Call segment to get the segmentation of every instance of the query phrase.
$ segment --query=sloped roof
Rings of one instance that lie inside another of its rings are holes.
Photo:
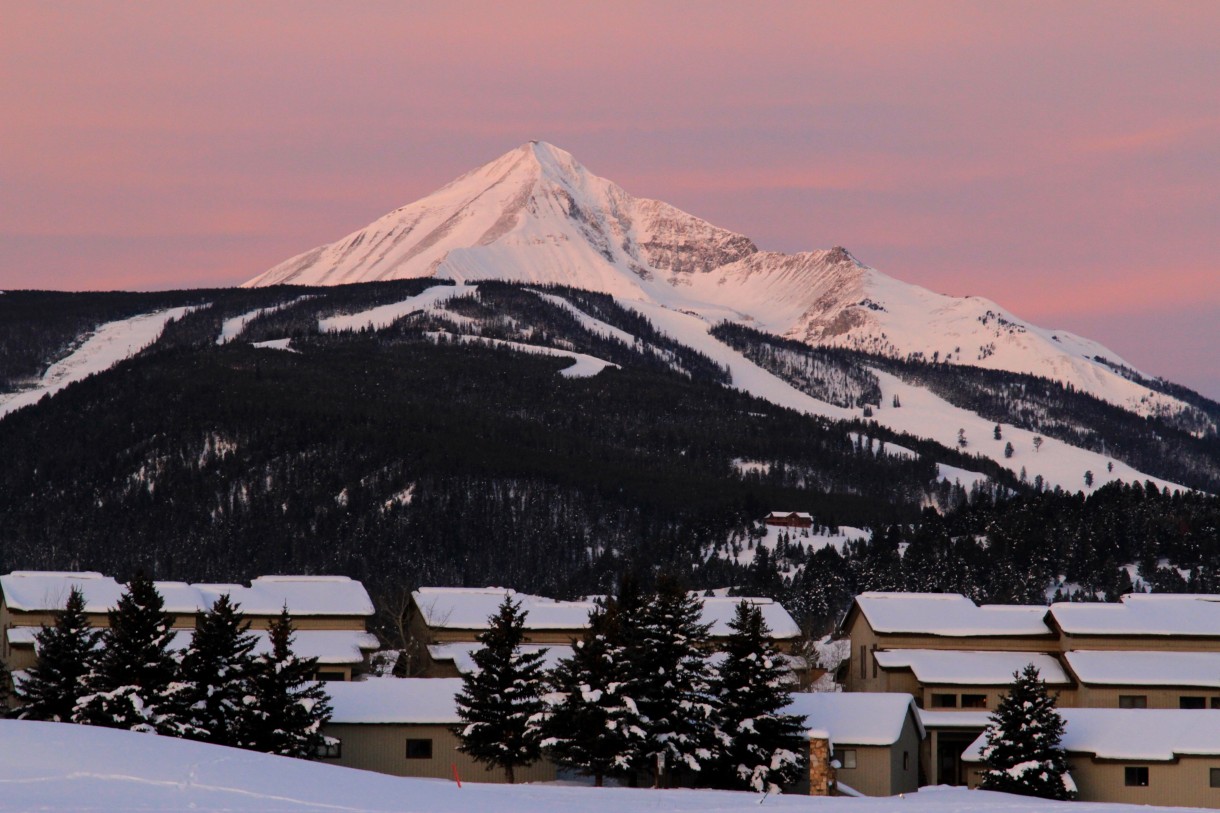
[[[1012,684],[1014,672],[1019,672],[1032,662],[1046,684],[1067,684],[1071,681],[1056,657],[1041,653],[1029,652],[900,649],[896,650],[879,650],[873,653],[879,666],[886,668],[910,668],[921,683],[991,686]]]
[[[738,605],[743,601],[760,610],[764,621],[771,632],[772,638],[782,640],[800,637],[800,628],[783,606],[769,598],[747,597],[700,597],[703,606],[701,622],[710,625],[709,634],[714,637],[726,637],[732,633],[728,623],[734,618]]]
[[[1161,686],[1220,688],[1220,652],[1096,651],[1074,650],[1064,654],[1068,665],[1082,683],[1098,685]]]
[[[834,745],[856,745],[879,746],[891,745],[899,740],[908,715],[912,715],[920,737],[924,737],[924,730],[918,718],[912,695],[900,693],[833,692],[817,693],[792,693],[792,701],[784,713],[804,715],[807,729],[818,729],[828,731]]]
[[[249,615],[275,615],[286,603],[292,616],[343,615],[372,616],[374,608],[366,590],[360,582],[341,576],[263,576],[253,580],[249,587],[235,584],[191,584],[175,581],[153,582],[164,600],[166,612],[173,614],[192,614],[208,610],[220,595],[227,594]],[[115,607],[127,587],[113,578],[94,572],[15,571],[0,577],[0,589],[9,608],[24,611],[56,611],[63,608],[73,587],[78,587],[84,595],[87,613],[104,613]]]
[[[329,682],[325,686],[333,710],[331,723],[390,724],[458,724],[456,696],[463,686],[463,680],[459,678],[370,678],[360,681]]]
[[[1058,711],[1066,723],[1062,744],[1067,752],[1087,754],[1103,759],[1131,761],[1171,761],[1180,756],[1220,756],[1220,710],[1065,708]],[[981,735],[963,752],[963,759],[970,762],[981,762],[981,750],[985,743],[985,735]]]
[[[854,606],[863,614],[875,632],[894,634],[921,634],[955,637],[1048,635],[1052,632],[1044,620],[1048,608],[1036,605],[978,605],[961,594],[866,592],[856,597]]]
[[[482,648],[482,644],[471,642],[455,642],[428,646],[429,655],[435,660],[453,661],[456,668],[461,674],[469,674],[479,671],[473,659],[473,654]],[[542,668],[549,670],[555,667],[560,659],[570,659],[573,654],[573,647],[564,645],[521,644],[520,649],[523,655],[543,651]]]
[[[1063,632],[1070,635],[1183,636],[1220,637],[1220,596],[1187,594],[1128,594],[1116,603],[1081,603],[1061,602],[1051,605],[1050,614]]]

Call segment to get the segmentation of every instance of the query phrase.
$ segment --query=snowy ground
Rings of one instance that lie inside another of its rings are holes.
[[[83,726],[0,720],[0,811],[205,811],[315,813],[323,811],[436,813],[568,811],[586,813],[750,813],[761,809],[756,794],[704,791],[660,791],[539,785],[511,786],[467,783],[461,789],[449,781],[402,778],[164,738]],[[852,813],[1132,813],[1146,808],[1122,805],[1048,802],[962,789],[929,789],[903,798],[871,799],[788,797],[768,797],[761,808]]]
[[[434,342],[446,341],[467,344],[476,344],[493,346],[531,354],[573,359],[576,363],[559,371],[560,375],[569,378],[584,378],[596,375],[608,367],[620,366],[586,354],[549,347],[475,336],[434,332],[425,333]]]
[[[440,285],[429,288],[417,295],[398,302],[380,306],[356,313],[333,316],[319,320],[319,329],[323,332],[337,332],[347,330],[359,331],[366,328],[377,330],[386,328],[399,319],[412,313],[431,309],[450,299],[475,293],[476,287],[459,285]]]
[[[45,395],[54,394],[72,383],[106,370],[150,345],[159,337],[168,322],[181,317],[194,308],[181,307],[141,315],[104,324],[86,338],[76,350],[47,369],[35,387],[20,392],[0,395],[0,417],[22,407],[36,403]]]

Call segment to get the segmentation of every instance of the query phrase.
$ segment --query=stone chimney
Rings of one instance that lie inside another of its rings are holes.
[[[809,743],[809,776],[810,788],[809,792],[811,796],[830,796],[835,785],[835,771],[831,761],[832,746],[829,732],[819,729],[813,729],[806,733]]]

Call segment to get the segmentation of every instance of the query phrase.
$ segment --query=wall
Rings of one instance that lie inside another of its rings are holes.
[[[1176,762],[1154,762],[1100,761],[1083,754],[1069,754],[1069,763],[1072,776],[1077,785],[1080,801],[1187,807],[1220,808],[1220,788],[1210,788],[1210,768],[1220,768],[1220,755],[1212,757],[1182,757]],[[1125,785],[1125,768],[1129,766],[1143,766],[1149,768],[1149,783],[1147,787],[1129,787]],[[981,775],[981,766],[970,770],[970,787],[978,787]]]
[[[326,759],[321,762],[394,775],[453,779],[452,765],[456,764],[462,782],[504,782],[504,773],[499,770],[489,771],[466,755],[456,750],[459,740],[447,726],[391,724],[377,725],[355,724],[329,724],[322,730],[326,735],[339,738],[342,743],[342,756],[337,759]],[[516,782],[554,781],[557,777],[554,764],[543,761],[530,766],[516,768]],[[433,742],[433,756],[431,760],[407,759],[405,755],[407,738],[431,738]]]
[[[1147,709],[1180,709],[1180,698],[1184,696],[1203,697],[1210,708],[1220,707],[1210,705],[1213,698],[1220,704],[1220,689],[1210,689],[1194,687],[1179,687],[1095,686],[1083,685],[1074,693],[1075,706],[1083,707],[1119,708],[1119,695],[1143,695],[1147,697]]]

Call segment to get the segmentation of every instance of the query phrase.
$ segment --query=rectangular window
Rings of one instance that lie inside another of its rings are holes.
[[[954,694],[938,694],[934,693],[932,696],[932,704],[933,708],[957,708],[957,696]]]
[[[342,755],[342,746],[341,742],[338,738],[328,737],[323,743],[318,746],[315,753],[318,758],[323,759],[339,759]]]
[[[878,676],[878,665],[874,653],[872,660],[872,676],[875,680]],[[877,648],[874,644],[872,649],[875,654]]]
[[[1210,779],[1209,784],[1211,788],[1220,788],[1220,768],[1210,768],[1209,775],[1210,773]]]
[[[1147,709],[1147,696],[1143,695],[1119,695],[1119,708],[1128,709]]]
[[[433,755],[433,740],[429,738],[427,739],[406,739],[406,759],[431,759]]]
[[[1210,697],[1210,707],[1213,709],[1220,709],[1220,697]]]
[[[983,694],[963,694],[961,697],[961,704],[962,708],[987,708],[987,695]]]
[[[857,753],[854,749],[839,751],[838,758],[841,769],[855,769],[857,766]]]
[[[1207,698],[1200,696],[1181,696],[1179,700],[1179,705],[1180,709],[1205,709]]]
[[[343,672],[333,671],[318,671],[315,678],[319,681],[345,681],[345,675]]]
[[[859,647],[859,661],[860,665],[859,670],[859,675],[862,680],[867,679],[867,648],[864,644]]]
[[[1149,784],[1149,771],[1148,767],[1126,767],[1124,771],[1125,785],[1131,787],[1147,787]]]
[[[909,770],[909,759],[910,755],[908,751],[903,751],[903,770],[905,771]]]

